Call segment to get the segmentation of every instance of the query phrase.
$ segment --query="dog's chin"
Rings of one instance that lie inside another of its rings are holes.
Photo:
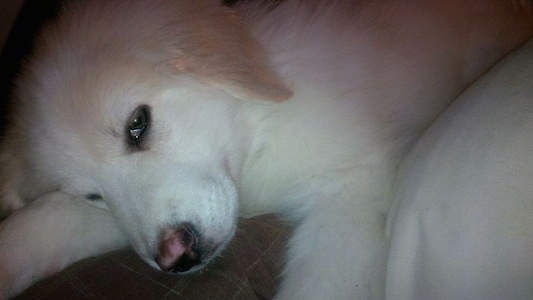
[[[215,258],[216,257],[213,257],[202,263],[191,268],[190,270],[182,272],[176,271],[167,271],[169,272],[161,271],[167,274],[179,276],[183,276],[185,277],[200,274],[207,269],[207,268]]]
[[[188,276],[200,273],[214,260],[215,260],[218,255],[219,250],[217,248],[217,254],[208,257],[199,264],[195,265],[190,269],[186,271],[181,272],[172,270],[168,271],[162,270],[160,266],[156,263],[155,257],[150,257],[146,255],[139,255],[141,259],[151,267],[156,270],[168,274],[182,276]],[[222,252],[222,249],[219,251]]]

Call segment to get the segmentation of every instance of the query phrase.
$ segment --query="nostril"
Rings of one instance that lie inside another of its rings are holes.
[[[159,248],[159,252],[155,260],[156,262],[163,271],[170,271],[176,273],[186,272],[196,265],[202,262],[199,251],[197,250],[198,238],[192,225],[188,223],[184,223],[175,229],[168,229],[164,230]]]
[[[189,247],[193,247],[196,242],[195,234],[193,232],[192,227],[188,225],[184,225],[179,229],[180,239],[184,246]]]

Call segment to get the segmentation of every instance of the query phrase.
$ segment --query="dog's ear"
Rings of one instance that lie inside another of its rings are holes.
[[[173,60],[173,66],[181,72],[194,74],[194,76],[206,83],[218,86],[240,98],[247,99],[249,98],[269,101],[280,102],[287,100],[292,96],[292,91],[286,87],[279,77],[260,60],[253,57],[245,57],[250,53],[243,53],[242,49],[238,49],[241,53],[242,57],[235,57],[238,53],[219,53],[214,57],[204,58],[187,55]]]
[[[218,86],[241,98],[248,98],[279,102],[287,100],[292,96],[292,92],[282,81],[279,77],[270,67],[265,55],[258,42],[254,40],[240,17],[232,10],[227,7],[210,8],[202,7],[196,17],[190,15],[186,23],[191,24],[187,31],[181,38],[180,44],[173,52],[173,57],[171,64],[175,71],[192,74],[201,81]]]

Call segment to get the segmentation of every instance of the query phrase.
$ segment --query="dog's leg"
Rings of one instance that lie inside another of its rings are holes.
[[[375,207],[375,203],[355,203],[354,198],[348,195],[334,200],[319,202],[300,224],[296,230],[290,244],[286,269],[281,287],[276,299],[382,299],[384,295],[384,288],[386,261],[385,217],[382,209]]]
[[[61,270],[73,262],[127,245],[125,235],[121,232],[108,211],[97,208],[87,203],[61,193],[50,193],[36,200],[24,208],[18,210],[0,224],[0,299],[13,297],[35,282]]]

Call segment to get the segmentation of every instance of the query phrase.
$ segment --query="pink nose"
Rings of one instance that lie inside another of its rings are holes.
[[[185,272],[201,262],[199,253],[197,250],[197,237],[191,225],[186,223],[176,228],[164,230],[162,240],[159,249],[159,253],[155,260],[158,265],[163,271],[177,273]]]

